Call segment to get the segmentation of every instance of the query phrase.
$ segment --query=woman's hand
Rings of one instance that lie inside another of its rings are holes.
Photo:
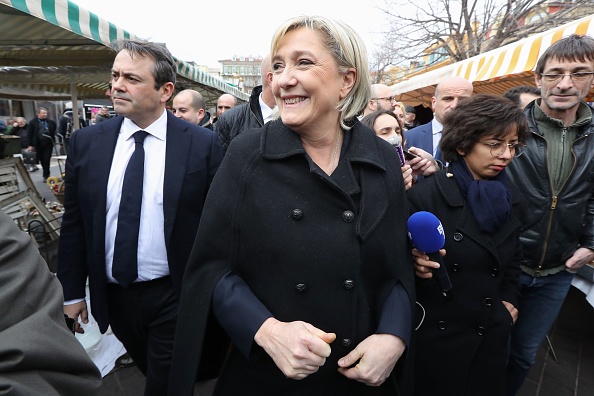
[[[415,274],[419,277],[425,279],[429,279],[433,277],[432,270],[440,267],[439,263],[433,261],[429,261],[429,256],[421,252],[416,249],[413,249],[412,252],[415,263]],[[439,252],[442,257],[445,256],[446,252],[445,249],[441,249]]]
[[[305,322],[298,321],[292,322],[281,322],[271,317],[264,322],[254,337],[255,342],[264,349],[287,378],[296,379],[303,379],[316,372],[325,362],[331,351],[330,345],[337,336],[333,333],[327,333]]]
[[[518,310],[510,303],[506,301],[503,301],[503,303],[506,308],[509,312],[512,317],[512,324],[513,324],[517,321],[518,315]]]
[[[419,157],[407,161],[413,169],[413,173],[417,175],[421,175],[426,177],[436,173],[439,169],[437,162],[431,154],[419,148],[411,147],[407,150],[410,152],[417,155]]]
[[[366,384],[372,386],[380,386],[388,377],[392,371],[396,363],[403,353],[406,347],[404,341],[399,337],[389,334],[373,334],[365,339],[352,351],[347,355],[338,361],[339,368],[338,371],[346,377]]]
[[[402,174],[404,181],[405,189],[407,190],[411,188],[413,183],[413,171],[410,165],[406,164],[405,165],[401,167]]]

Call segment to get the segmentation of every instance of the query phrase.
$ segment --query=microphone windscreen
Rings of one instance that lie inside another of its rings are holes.
[[[397,136],[392,136],[387,139],[387,140],[391,145],[396,146],[401,145],[401,139],[399,135],[395,135]]]
[[[439,251],[445,244],[445,234],[440,220],[432,213],[424,211],[419,211],[410,216],[407,222],[409,237],[416,248],[423,253],[431,253]]]

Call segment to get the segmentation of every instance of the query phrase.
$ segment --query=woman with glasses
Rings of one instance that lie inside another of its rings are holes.
[[[408,192],[410,213],[425,211],[434,214],[441,222],[445,236],[444,249],[440,251],[452,287],[447,298],[442,294],[440,285],[432,271],[440,265],[430,260],[428,254],[414,250],[416,280],[419,323],[416,333],[415,377],[415,395],[503,395],[505,390],[505,372],[509,335],[517,316],[516,287],[520,269],[521,250],[519,241],[521,204],[518,192],[507,180],[505,167],[516,157],[521,155],[528,128],[523,112],[507,98],[490,95],[477,95],[463,100],[446,115],[440,147],[448,166],[431,177],[424,179]]]

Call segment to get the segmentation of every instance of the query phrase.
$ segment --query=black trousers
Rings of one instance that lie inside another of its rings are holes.
[[[166,395],[173,349],[173,344],[178,307],[178,302],[170,276],[151,281],[134,283],[126,289],[116,284],[109,284],[108,291],[109,317],[111,327],[113,332],[122,343],[141,371],[146,377],[144,396],[157,396]]]
[[[37,158],[41,164],[41,166],[43,169],[43,178],[46,179],[50,176],[50,160],[52,157],[52,151],[55,147],[50,144],[45,144],[35,147],[35,151],[37,151]]]

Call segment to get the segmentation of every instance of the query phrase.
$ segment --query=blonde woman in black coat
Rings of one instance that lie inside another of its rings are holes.
[[[507,182],[505,167],[517,156],[521,155],[527,127],[524,114],[508,99],[490,95],[477,95],[459,102],[457,107],[449,112],[444,123],[444,133],[440,145],[447,168],[420,182],[408,192],[411,214],[420,211],[431,212],[441,221],[446,237],[444,263],[452,284],[451,300],[442,296],[438,282],[433,278],[431,270],[439,265],[415,250],[417,300],[424,310],[424,317],[415,335],[415,395],[476,396],[503,395],[505,388],[505,373],[509,335],[518,314],[516,298],[521,252],[519,243],[521,200],[513,186]]]
[[[407,395],[402,379],[409,379],[414,277],[411,252],[406,233],[407,203],[397,152],[356,119],[370,98],[370,84],[364,43],[353,29],[340,22],[317,16],[302,16],[288,20],[277,31],[271,44],[272,86],[281,117],[261,128],[242,132],[231,143],[209,191],[196,240],[183,282],[169,393],[177,396],[191,394],[196,372],[216,360],[207,351],[226,333],[233,344],[218,378],[214,395]],[[220,324],[222,331],[208,333],[211,324]]]

